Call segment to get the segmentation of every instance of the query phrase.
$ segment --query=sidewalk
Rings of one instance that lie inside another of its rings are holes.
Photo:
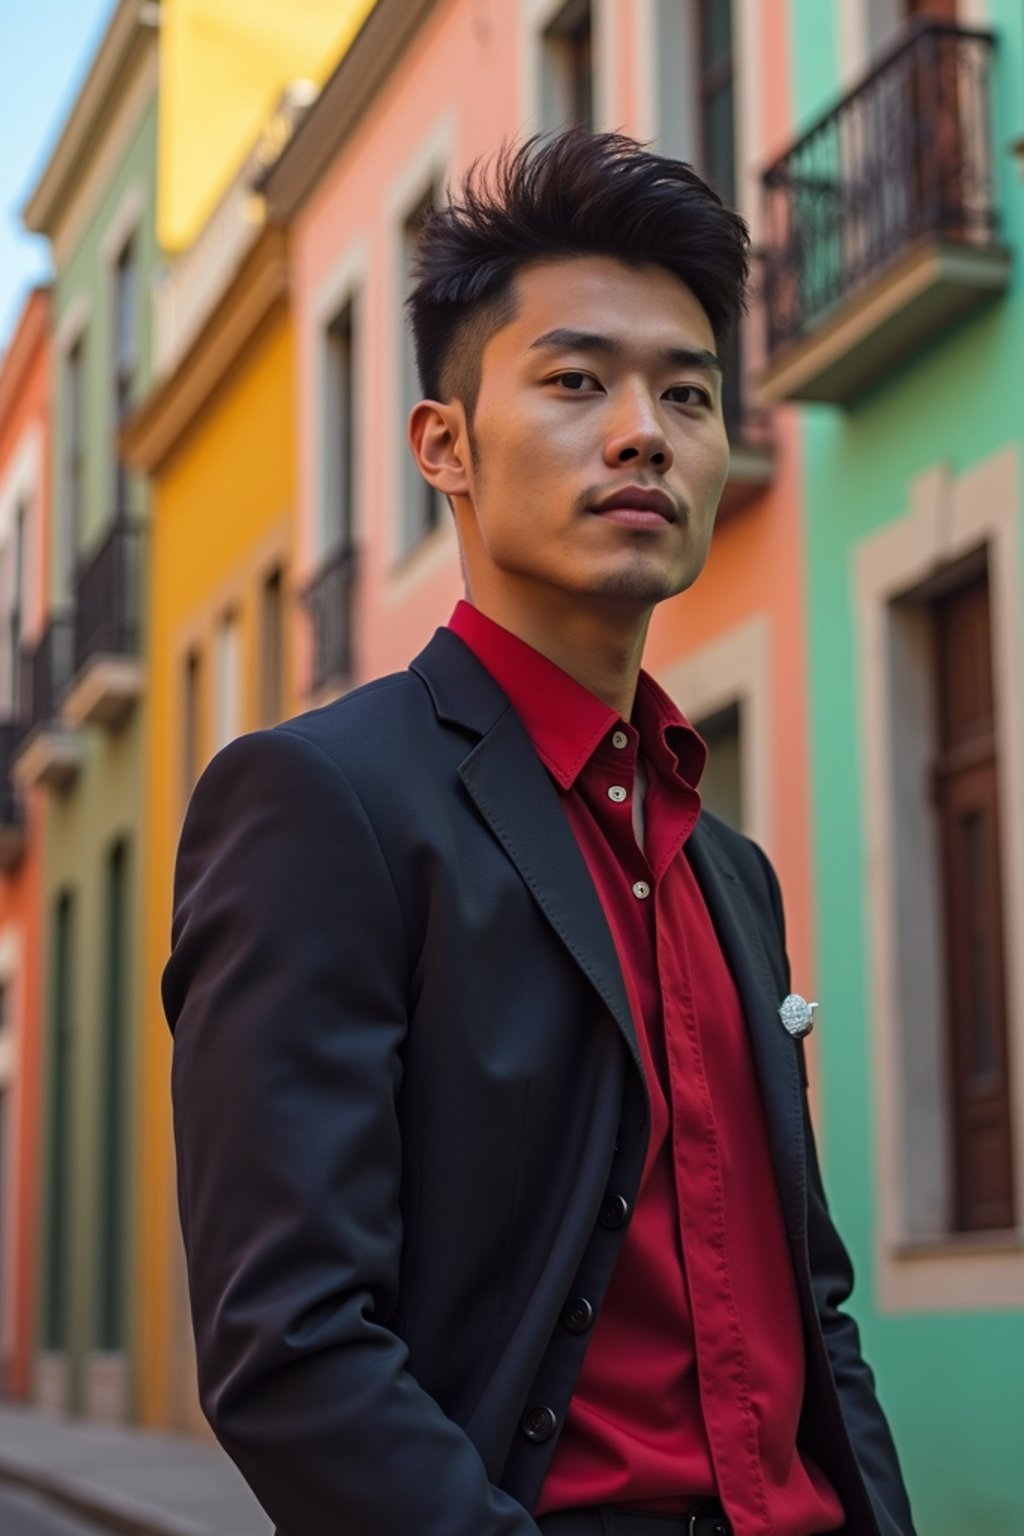
[[[119,1536],[269,1536],[273,1528],[231,1462],[213,1443],[151,1430],[109,1427],[79,1420],[58,1418],[0,1403],[0,1479],[29,1486],[94,1519]]]

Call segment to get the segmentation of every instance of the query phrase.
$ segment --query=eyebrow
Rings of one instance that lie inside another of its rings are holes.
[[[627,348],[618,338],[600,333],[576,330],[569,328],[556,328],[543,334],[531,343],[529,349],[551,352],[575,351],[604,353],[611,356],[623,356]],[[714,353],[704,348],[684,346],[664,348],[658,355],[660,360],[674,368],[696,368],[722,373],[722,363]]]

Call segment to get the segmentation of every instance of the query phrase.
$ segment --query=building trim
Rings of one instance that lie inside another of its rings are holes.
[[[358,318],[354,341],[353,374],[354,385],[352,442],[354,462],[353,538],[357,543],[365,530],[361,527],[361,513],[369,503],[363,483],[365,455],[363,450],[366,402],[370,394],[366,368],[369,351],[365,344],[370,263],[370,245],[362,234],[332,265],[317,287],[308,316],[305,355],[309,372],[305,396],[312,404],[312,452],[310,464],[310,481],[314,519],[309,546],[308,575],[315,570],[328,547],[328,475],[326,469],[329,427],[327,418],[329,353],[328,328],[349,302],[353,304]]]
[[[222,297],[174,373],[162,382],[138,408],[122,433],[121,445],[131,466],[150,475],[158,474],[179,446],[214,392],[264,326],[286,306],[288,290],[287,233],[277,225],[267,227],[241,266],[236,280]]]
[[[397,450],[391,459],[395,478],[391,526],[385,531],[384,545],[392,566],[401,565],[425,542],[430,542],[431,535],[414,541],[406,538],[409,493],[415,482],[410,467],[412,454],[406,440],[405,349],[409,337],[406,329],[405,302],[404,238],[406,221],[434,183],[446,189],[453,162],[457,120],[450,110],[439,117],[392,180],[386,194],[390,271],[387,310],[391,332],[392,379],[398,382],[393,394],[391,432]]]
[[[762,611],[660,671],[657,678],[690,720],[710,715],[739,702],[741,709],[740,763],[743,831],[771,853],[774,845],[774,789],[771,766],[774,761],[771,674],[772,629],[769,616]]]
[[[148,0],[120,0],[46,166],[23,208],[22,218],[29,231],[53,237],[71,196],[78,194],[82,168],[93,154],[98,139],[117,110],[117,100],[135,66],[149,48],[155,50],[157,8]]]
[[[911,1215],[905,1142],[912,1070],[925,1103],[942,1104],[938,1067],[929,1068],[920,1051],[908,1049],[907,989],[900,966],[913,965],[913,1008],[923,1015],[940,1007],[942,985],[934,959],[939,943],[934,882],[914,881],[914,933],[898,885],[909,864],[920,871],[921,846],[901,856],[908,830],[894,803],[901,781],[894,777],[896,720],[903,740],[927,729],[897,697],[892,628],[894,603],[975,552],[987,548],[999,751],[1006,992],[1012,1102],[1024,1106],[1024,951],[1011,938],[1024,929],[1024,701],[1019,686],[1022,646],[1019,594],[1020,552],[1017,523],[1021,488],[1018,450],[1009,446],[957,476],[940,463],[914,481],[906,514],[856,547],[854,562],[865,828],[863,885],[869,983],[870,1044],[878,1116],[874,1176],[877,1211],[875,1261],[879,1308],[884,1312],[997,1309],[1024,1305],[1024,1232],[962,1235],[922,1231]],[[1024,1123],[1017,1123],[1014,1172],[1018,1203],[1024,1200]],[[935,1128],[923,1127],[937,1158],[943,1155]],[[924,1192],[934,1206],[943,1191]]]
[[[350,46],[323,87],[318,98],[272,168],[257,184],[278,217],[290,222],[323,179],[349,136],[379,96],[386,81],[440,0],[377,0]]]

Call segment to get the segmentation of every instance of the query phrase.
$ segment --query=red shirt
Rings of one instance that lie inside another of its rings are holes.
[[[539,653],[464,602],[449,622],[508,696],[552,778],[597,889],[622,966],[651,1101],[651,1136],[634,1212],[535,1512],[604,1502],[666,1512],[692,1510],[702,1499],[719,1498],[738,1536],[811,1536],[843,1525],[842,1505],[821,1471],[795,1444],[804,1386],[804,1349],[799,1305],[756,1076],[739,999],[683,845],[698,819],[705,746],[653,679],[641,672],[631,724]],[[638,755],[644,764],[643,848],[637,842],[633,806]]]

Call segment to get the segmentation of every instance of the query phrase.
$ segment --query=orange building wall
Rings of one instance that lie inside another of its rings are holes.
[[[15,1162],[14,1263],[8,1298],[13,1318],[13,1348],[4,1389],[9,1397],[29,1398],[36,1317],[36,1262],[39,1219],[39,1153],[42,1137],[40,1083],[42,1064],[41,967],[45,963],[41,938],[42,807],[36,791],[30,791],[25,800],[25,850],[17,869],[0,877],[0,932],[17,935],[18,963],[9,1005],[16,1055],[12,1154]],[[37,289],[30,295],[0,369],[0,483],[5,477],[28,434],[35,433],[38,444],[36,496],[26,554],[26,635],[36,637],[44,616],[50,509],[49,468],[50,375],[49,292]]]

